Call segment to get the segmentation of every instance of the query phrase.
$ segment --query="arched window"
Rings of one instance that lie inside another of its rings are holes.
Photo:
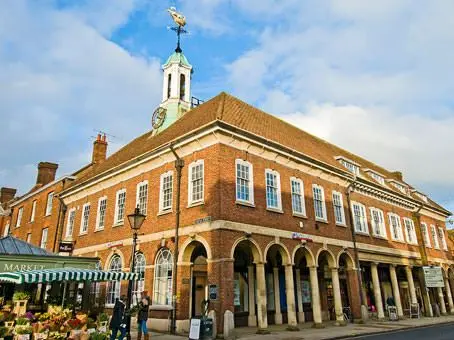
[[[171,74],[168,74],[168,78],[167,91],[167,98],[170,98],[171,94]]]
[[[115,303],[116,299],[120,297],[120,285],[121,281],[117,280],[119,281],[111,281],[109,282],[107,287],[106,302],[107,305],[112,305]],[[121,263],[121,259],[119,255],[114,255],[111,260],[108,270],[111,271],[121,271],[122,269]]]
[[[154,284],[153,293],[153,304],[162,305],[171,305],[172,301],[172,284],[173,278],[172,274],[173,266],[173,258],[172,254],[169,249],[165,248],[161,248],[158,252],[156,259],[155,266]]]
[[[180,100],[184,100],[185,94],[185,76],[186,75],[182,74],[180,76]]]
[[[97,305],[99,301],[98,301],[100,293],[100,282],[91,282],[90,291],[92,302],[96,305]],[[102,270],[101,262],[99,260],[96,264],[94,269],[98,270]]]
[[[133,289],[133,305],[136,305],[140,299],[140,295],[144,290],[144,285],[145,267],[146,263],[145,256],[141,253],[136,253],[135,258],[135,265],[134,272],[139,274],[139,279],[135,281],[135,285]]]

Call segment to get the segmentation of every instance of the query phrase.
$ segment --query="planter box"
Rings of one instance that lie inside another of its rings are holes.
[[[30,334],[20,334],[22,335],[17,335],[15,336],[15,340],[30,340]]]
[[[13,313],[19,316],[20,315],[22,315],[26,313],[26,311],[28,300],[17,300],[13,301],[14,304]]]

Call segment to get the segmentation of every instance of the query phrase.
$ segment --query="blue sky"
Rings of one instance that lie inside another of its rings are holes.
[[[306,130],[371,160],[391,170],[402,170],[407,181],[449,209],[454,211],[454,115],[452,94],[454,90],[454,32],[451,16],[454,11],[454,1],[390,0],[373,1],[353,0],[108,0],[4,0],[0,5],[0,119],[2,130],[0,137],[0,186],[16,186],[21,194],[33,185],[36,175],[36,165],[40,160],[60,163],[59,175],[68,174],[90,160],[92,138],[99,129],[111,134],[109,147],[112,152],[139,134],[151,129],[151,114],[160,101],[162,80],[160,66],[175,47],[175,36],[167,28],[172,22],[165,8],[175,6],[187,16],[189,34],[183,38],[183,50],[194,67],[193,95],[205,100],[222,91],[227,91]]]

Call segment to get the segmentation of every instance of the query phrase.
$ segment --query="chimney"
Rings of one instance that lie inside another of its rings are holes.
[[[98,133],[97,138],[94,142],[93,145],[92,162],[93,164],[97,164],[101,163],[106,159],[107,149],[107,145],[108,145],[105,134],[101,135],[102,134]]]
[[[40,162],[38,165],[38,171],[36,184],[45,185],[55,180],[55,177],[58,166],[58,164],[47,162]]]
[[[403,175],[401,171],[395,171],[391,173],[400,181],[403,182]]]
[[[16,193],[16,189],[12,188],[2,187],[0,189],[0,204],[6,203],[7,202],[13,199]]]

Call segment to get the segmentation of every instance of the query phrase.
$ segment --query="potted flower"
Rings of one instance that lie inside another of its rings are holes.
[[[18,325],[17,327],[16,325],[14,332],[16,335],[15,339],[18,340],[30,340],[30,337],[33,332],[32,326],[28,325]]]
[[[87,323],[86,325],[87,329],[87,333],[90,334],[95,332],[96,330],[96,323],[94,319],[92,318],[87,318]]]
[[[48,335],[49,328],[49,324],[48,321],[44,321],[44,322],[39,321],[33,324],[32,324],[34,340],[38,340],[47,339]]]
[[[18,291],[14,293],[13,298],[14,307],[13,312],[18,315],[20,315],[25,314],[28,301],[30,297],[30,294],[24,291]]]
[[[84,325],[80,319],[76,318],[68,320],[67,320],[65,324],[67,325],[71,332],[71,338],[77,339],[80,338],[81,332],[82,332],[82,328]]]
[[[6,313],[5,315],[4,322],[5,326],[11,328],[13,328],[14,324],[14,322],[16,315],[13,313]]]
[[[0,329],[0,339],[4,339],[5,340],[11,338],[12,338],[12,332],[11,328],[5,326],[1,326]]]
[[[98,316],[98,322],[99,326],[98,327],[98,331],[102,332],[106,332],[107,330],[107,324],[109,320],[109,315],[106,313],[100,313]]]
[[[92,340],[107,340],[109,338],[107,334],[105,332],[101,332],[97,331],[91,334],[89,339]]]

